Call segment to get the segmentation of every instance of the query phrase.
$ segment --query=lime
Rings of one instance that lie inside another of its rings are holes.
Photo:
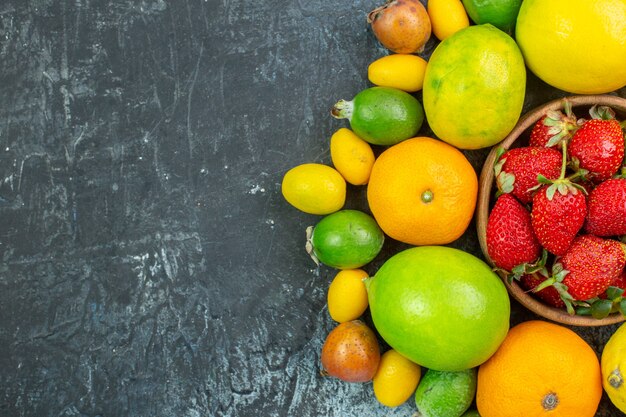
[[[626,6],[626,0],[553,0],[549,1],[537,0],[525,0],[520,9],[516,26],[516,39],[529,69],[543,81],[557,88],[571,93],[584,94],[600,94],[610,92],[626,85]]]
[[[477,149],[491,146],[505,138],[518,121],[525,98],[526,73],[524,61],[519,49],[512,38],[489,24],[471,26],[460,30],[440,43],[432,54],[426,69],[423,90],[423,103],[429,125],[437,137],[454,146],[464,149]]]
[[[335,104],[331,111],[332,116],[339,119],[348,119],[352,130],[362,139],[372,144],[381,145],[392,145],[401,141],[415,136],[421,127],[424,119],[424,114],[422,106],[418,100],[410,94],[397,88],[377,86],[363,90],[356,95],[352,101],[340,100]]]
[[[346,182],[340,173],[332,167],[326,165],[314,163],[305,163],[292,168],[286,172],[282,180],[281,189],[283,196],[287,202],[296,208],[309,214],[324,215],[332,213],[342,208],[345,202],[346,194]]]
[[[327,216],[318,222],[316,226],[307,228],[307,251],[316,262],[320,262],[328,266],[340,269],[351,269],[358,268],[372,261],[378,254],[382,248],[384,241],[384,234],[374,219],[366,213],[356,210],[341,210]]]
[[[462,0],[464,6],[470,18],[477,24],[482,24],[489,23],[501,30],[510,34],[513,33],[517,17],[522,1],[523,0]]]
[[[458,371],[474,367],[484,362],[496,351],[508,332],[510,312],[510,302],[504,284],[485,262],[466,252],[445,246],[422,246],[404,250],[388,259],[368,283],[368,295],[371,314],[375,327],[384,340],[393,348],[414,362],[428,368],[447,371]]]
[[[471,410],[469,410],[462,415],[461,417],[481,417],[478,411],[473,409]]]
[[[417,389],[415,395],[415,400],[417,407],[419,416],[424,417],[459,417],[468,409],[473,402],[477,386],[477,372],[475,368],[465,370],[452,372],[448,371],[440,371],[429,369],[424,376]]]

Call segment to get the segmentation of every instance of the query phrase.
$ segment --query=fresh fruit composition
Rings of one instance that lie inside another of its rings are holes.
[[[528,68],[545,82],[564,91],[581,94],[595,94],[606,93],[623,87],[626,82],[626,0],[550,0],[524,0],[521,5],[517,19],[515,36]]]
[[[424,75],[426,70],[427,61],[418,55],[408,54],[391,54],[380,58],[371,63],[368,67],[368,79],[373,85],[396,88],[411,93],[416,92],[421,90],[423,86]]]
[[[513,34],[522,0],[463,0],[463,4],[469,16],[474,23],[479,24],[486,24],[488,23],[509,34]]]
[[[511,37],[493,26],[486,24],[462,29],[440,43],[433,53],[428,63],[424,80],[423,95],[424,110],[430,127],[439,138],[461,149],[477,149],[491,146],[502,140],[514,127],[520,115],[524,101],[525,93],[526,73],[523,58],[518,47]]]
[[[427,10],[431,21],[432,31],[439,40],[444,40],[460,30],[469,26],[469,19],[463,5],[460,0],[429,0],[427,6]]]
[[[371,381],[377,371],[380,360],[380,348],[375,334],[363,321],[355,320],[339,324],[329,333],[322,348],[321,357],[322,366],[326,374],[340,379],[347,382],[364,382]]]
[[[483,261],[464,251],[442,246],[421,246],[404,250],[388,259],[368,283],[368,292],[371,315],[376,329],[387,343],[400,353],[422,366],[438,370],[457,371],[478,366],[493,354],[506,335],[509,325],[510,302],[505,287],[499,278]]]
[[[600,365],[595,352],[583,339],[570,329],[556,324],[535,320],[531,320],[517,325],[512,328],[495,354],[478,368],[478,376],[476,402],[481,417],[543,416],[566,417],[593,417],[598,407],[602,393]]]
[[[391,51],[398,53],[410,54],[423,51],[425,45],[430,38],[432,29],[429,16],[425,7],[419,0],[387,0],[383,5],[373,10],[368,14],[367,19],[374,34],[381,44]]]
[[[415,97],[404,91],[389,87],[371,87],[360,92],[350,101],[341,99],[332,108],[331,115],[338,119],[347,119],[352,129],[359,137],[368,142],[377,145],[392,145],[415,135],[420,129],[424,119],[423,107]]]
[[[363,185],[368,183],[375,157],[374,153],[369,143],[360,138],[347,128],[339,128],[332,136],[330,140],[330,152],[332,162],[335,168],[343,177],[347,182],[353,185]]]
[[[429,369],[424,376],[421,383],[415,393],[415,400],[419,416],[427,417],[450,416],[461,416],[464,412],[468,410],[474,399],[477,387],[477,372],[476,367],[464,370],[451,372],[447,371],[440,371]]]
[[[377,372],[373,378],[373,391],[378,401],[382,404],[389,407],[395,407],[400,405],[407,401],[413,394],[417,387],[421,377],[421,370],[420,366],[403,356],[393,349],[390,349],[382,355]]]
[[[620,310],[626,312],[621,302],[624,286],[618,279],[624,271],[626,246],[619,239],[626,234],[626,179],[621,177],[621,168],[624,164],[624,134],[612,108],[591,106],[588,119],[577,119],[569,102],[565,99],[562,111],[552,111],[542,117],[532,128],[529,141],[535,144],[501,151],[494,168],[496,191],[494,204],[489,215],[486,230],[486,243],[490,260],[511,279],[518,279],[521,286],[550,306],[567,309],[570,314],[590,314],[598,319]],[[602,296],[609,291],[611,297]]]
[[[397,240],[414,245],[436,245],[449,243],[460,237],[468,227],[473,215],[477,193],[477,177],[472,165],[459,150],[441,141],[426,137],[415,137],[387,149],[379,156],[374,164],[367,190],[367,197],[370,209],[377,222],[387,235]]]
[[[341,210],[325,217],[314,226],[310,226],[307,230],[307,251],[316,263],[320,262],[328,266],[340,269],[350,269],[362,267],[373,260],[381,250],[384,242],[384,234],[373,218],[366,213],[356,210]]]
[[[365,383],[381,407],[411,408],[420,417],[594,416],[604,389],[615,407],[626,414],[626,324],[615,329],[603,348],[601,361],[587,342],[573,330],[547,321],[529,320],[509,328],[513,319],[507,285],[513,297],[548,306],[545,318],[558,311],[558,321],[594,326],[626,317],[626,166],[624,137],[626,106],[603,95],[601,102],[619,103],[613,107],[594,104],[598,96],[585,97],[588,115],[572,106],[580,104],[579,97],[551,102],[549,111],[520,115],[527,101],[526,68],[562,93],[615,93],[626,85],[626,0],[388,0],[365,16],[371,40],[388,53],[372,60],[365,74],[370,84],[350,99],[336,101],[329,115],[348,125],[335,129],[321,158],[333,163],[304,163],[286,170],[280,187],[287,203],[307,215],[320,216],[306,231],[306,250],[315,262],[319,280],[334,271],[326,292],[327,317],[334,325],[321,346],[320,369],[325,383]],[[483,256],[493,267],[474,255],[461,236],[473,236],[474,214]],[[493,147],[478,182],[476,171],[482,149]],[[511,143],[524,128],[521,140]]]
[[[329,287],[327,297],[328,311],[332,319],[340,323],[355,320],[362,316],[368,306],[368,298],[364,280],[369,275],[361,269],[346,269],[338,272]]]
[[[346,192],[346,182],[339,172],[331,167],[322,164],[310,163],[306,163],[295,167],[289,170],[284,176],[282,183],[282,193],[284,197],[291,205],[304,212],[312,214],[323,215],[332,213],[342,208],[345,204]]]

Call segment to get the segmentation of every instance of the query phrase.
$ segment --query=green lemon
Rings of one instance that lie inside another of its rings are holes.
[[[373,87],[360,91],[351,101],[339,100],[330,111],[332,116],[339,119],[348,119],[353,132],[362,139],[372,144],[379,145],[392,145],[404,140],[415,136],[421,127],[424,119],[423,107],[415,97],[404,91],[390,87]]]
[[[428,370],[419,384],[415,393],[415,400],[419,417],[460,417],[469,408],[473,401],[476,393],[477,383],[477,372],[475,368],[454,372],[444,371]]]
[[[470,18],[477,24],[482,24],[489,23],[501,30],[510,34],[513,33],[517,17],[522,1],[523,0],[461,0]]]
[[[485,262],[470,254],[457,249],[441,246],[422,246],[404,250],[388,259],[367,283],[369,304],[374,325],[381,336],[391,347],[414,362],[427,368],[445,371],[458,371],[478,366],[489,358],[497,349],[504,339],[509,329],[510,301],[504,284]]]
[[[320,262],[328,266],[340,269],[351,269],[358,268],[372,261],[378,254],[382,248],[384,241],[384,234],[374,219],[366,213],[356,210],[341,210],[327,216],[318,222],[316,226],[307,228],[307,251],[316,262]]]
[[[476,149],[492,146],[506,137],[516,124],[522,111],[525,95],[526,71],[523,57],[514,40],[508,35],[491,25],[487,24],[469,27],[456,32],[439,44],[431,56],[426,71],[423,90],[423,100],[425,113],[430,127],[439,138],[452,145],[464,149]]]

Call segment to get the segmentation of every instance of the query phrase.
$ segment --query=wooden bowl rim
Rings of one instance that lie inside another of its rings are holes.
[[[479,179],[479,193],[477,201],[477,217],[476,221],[478,238],[481,249],[486,259],[490,265],[494,265],[487,252],[486,239],[486,228],[494,179],[493,168],[499,147],[507,149],[528,129],[549,110],[558,110],[562,108],[563,99],[569,100],[573,107],[590,106],[595,104],[608,106],[620,113],[626,114],[626,99],[618,96],[608,95],[587,95],[583,96],[569,96],[556,99],[535,108],[523,115],[513,129],[499,144],[494,146],[488,155],[481,171]],[[499,274],[510,294],[520,303],[531,311],[545,318],[559,323],[576,326],[602,326],[622,322],[626,318],[620,313],[614,313],[603,319],[596,319],[592,317],[571,315],[564,310],[549,306],[541,302],[526,292],[515,282],[509,283],[504,274]]]

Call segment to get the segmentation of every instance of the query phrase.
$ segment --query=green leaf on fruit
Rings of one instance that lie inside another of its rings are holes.
[[[624,289],[618,287],[610,286],[606,291],[607,299],[611,300],[615,300],[622,296],[624,292]]]
[[[613,304],[614,303],[610,300],[599,299],[591,304],[591,314],[594,318],[598,319],[602,319],[606,317],[610,314]]]

